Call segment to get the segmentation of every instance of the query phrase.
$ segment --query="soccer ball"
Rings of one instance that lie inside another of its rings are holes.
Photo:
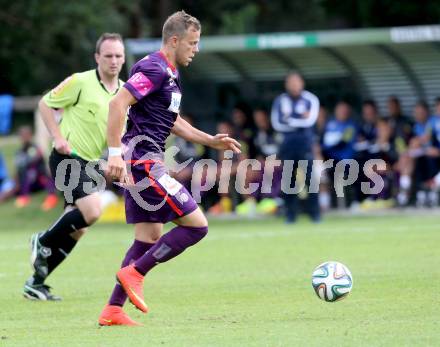
[[[341,263],[333,261],[328,261],[317,266],[312,275],[312,285],[318,297],[324,301],[331,302],[343,299],[350,293],[353,285],[353,281],[351,273],[347,267]]]

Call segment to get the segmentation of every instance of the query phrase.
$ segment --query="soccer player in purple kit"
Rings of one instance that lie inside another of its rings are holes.
[[[163,26],[161,50],[145,57],[134,65],[130,74],[130,78],[124,86],[110,102],[107,134],[109,147],[108,172],[115,179],[125,185],[125,199],[126,219],[128,224],[134,224],[135,236],[134,242],[127,252],[117,276],[118,281],[108,302],[99,318],[99,325],[140,325],[128,316],[122,309],[127,297],[140,310],[145,313],[149,310],[143,299],[143,278],[152,268],[177,256],[187,248],[197,243],[208,233],[208,221],[184,186],[169,176],[163,164],[163,154],[167,137],[172,133],[189,141],[212,147],[219,150],[230,150],[240,154],[240,144],[226,134],[209,135],[195,128],[179,116],[181,93],[179,73],[175,66],[188,66],[197,52],[200,38],[201,26],[199,20],[180,10],[169,17]],[[161,237],[163,225],[171,221],[177,226]],[[123,127],[126,111],[129,106],[129,111],[126,132],[122,139],[122,150],[120,136]],[[138,186],[145,188],[139,192]],[[127,162],[130,169],[127,174]]]

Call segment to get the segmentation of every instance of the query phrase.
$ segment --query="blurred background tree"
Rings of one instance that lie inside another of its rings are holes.
[[[370,27],[384,27],[402,25],[435,24],[440,22],[440,1],[418,0],[361,0],[312,0],[308,1],[290,0],[257,0],[252,2],[241,0],[163,0],[159,1],[147,0],[66,0],[61,2],[54,0],[0,0],[0,93],[10,93],[16,95],[37,94],[51,87],[72,72],[89,69],[93,64],[94,43],[101,33],[106,31],[119,32],[126,37],[160,37],[162,25],[167,16],[174,11],[182,9],[201,19],[203,26],[203,34],[208,35],[317,30]]]
[[[0,57],[1,75],[0,92],[7,92],[19,95],[40,93],[44,90],[49,88],[72,72],[89,68],[93,62],[94,45],[98,36],[105,31],[129,33],[129,22],[136,3],[127,2],[122,0],[94,0],[80,1],[34,0],[18,1],[0,0]]]

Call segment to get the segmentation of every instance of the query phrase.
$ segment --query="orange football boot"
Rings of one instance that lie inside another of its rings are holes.
[[[143,292],[143,286],[144,276],[135,269],[134,264],[121,268],[116,275],[117,279],[125,291],[132,304],[141,311],[145,313],[148,313],[148,308],[144,301]]]
[[[100,326],[122,325],[129,326],[142,326],[142,324],[137,322],[133,320],[123,311],[122,307],[114,305],[109,305],[107,304],[104,308],[100,316],[98,321]]]
[[[31,203],[31,198],[27,195],[20,195],[22,196],[18,196],[15,201],[15,206],[18,208],[23,208],[27,206]]]
[[[44,211],[48,211],[56,207],[56,206],[58,202],[58,196],[55,194],[49,194],[45,199],[41,206],[41,209]]]

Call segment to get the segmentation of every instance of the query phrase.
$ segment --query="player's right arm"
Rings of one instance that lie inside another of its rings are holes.
[[[278,96],[274,101],[272,105],[271,112],[271,120],[272,126],[274,130],[279,132],[283,132],[291,130],[291,128],[286,125],[287,124],[281,122],[282,117],[280,101],[282,97]]]
[[[107,141],[109,149],[108,168],[108,172],[112,178],[117,179],[121,182],[130,183],[129,178],[126,173],[126,168],[125,163],[121,156],[121,135],[125,121],[125,117],[128,107],[134,104],[151,93],[159,89],[166,75],[161,68],[156,68],[154,65],[136,72],[129,79],[110,102],[109,107],[109,114],[107,126]]]
[[[231,150],[235,153],[239,154],[241,151],[240,149],[241,145],[238,141],[229,136],[229,134],[217,134],[214,136],[208,134],[194,127],[185,120],[179,115],[178,115],[171,131],[174,134],[181,137],[186,140],[198,144],[205,145],[218,150]]]
[[[42,118],[48,130],[54,141],[54,147],[56,151],[62,154],[71,154],[71,149],[66,139],[63,137],[56,119],[55,113],[55,109],[62,109],[74,105],[77,101],[79,97],[81,88],[80,87],[80,82],[75,74],[66,79],[44,96],[39,102],[39,110]]]
[[[121,135],[125,121],[125,117],[128,107],[136,103],[137,101],[133,95],[123,86],[118,92],[115,97],[113,97],[109,104],[109,111],[107,127],[107,142],[109,149],[108,166],[107,170],[112,178],[117,179],[121,182],[127,182],[126,171],[126,166],[121,154]]]
[[[45,102],[43,98],[39,101],[39,110],[42,118],[54,142],[54,149],[61,154],[67,154],[67,155],[71,153],[71,149],[67,141],[63,137],[60,130],[58,125],[55,119],[55,114],[54,109],[50,108]]]

